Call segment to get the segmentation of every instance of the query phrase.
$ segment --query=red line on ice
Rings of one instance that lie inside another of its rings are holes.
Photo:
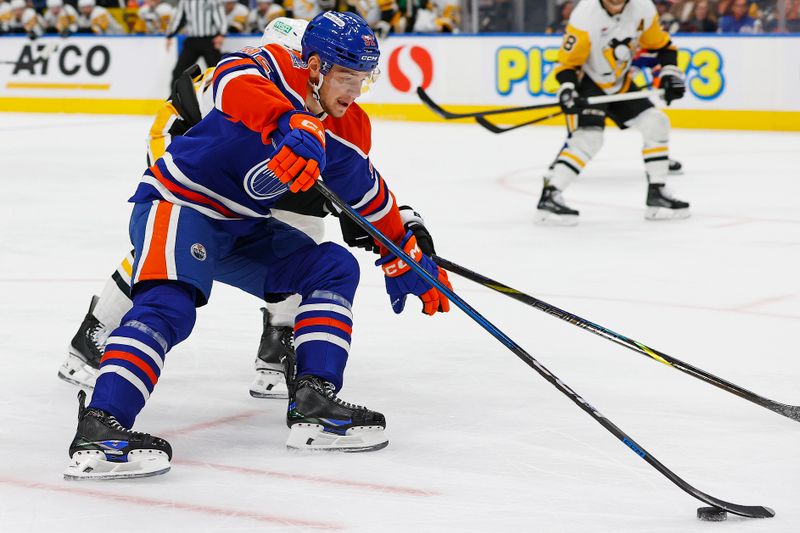
[[[171,437],[179,435],[185,435],[191,433],[242,420],[255,416],[264,412],[263,410],[254,410],[241,413],[235,415],[231,415],[208,421],[195,424],[182,428],[158,432],[158,435],[164,437]]]
[[[143,506],[150,508],[157,507],[165,508],[166,510],[173,509],[214,516],[240,518],[289,526],[329,530],[341,530],[342,526],[328,522],[320,522],[293,518],[277,515],[265,514],[220,507],[179,502],[172,500],[162,500],[137,496],[130,494],[116,494],[103,490],[88,489],[78,485],[82,482],[65,482],[64,486],[17,479],[0,477],[0,482],[21,488],[54,492],[61,492],[75,496],[80,495],[92,497],[107,501],[112,500],[124,504]]]
[[[347,487],[374,490],[396,494],[400,494],[423,497],[441,495],[435,491],[405,487],[339,479],[313,475],[297,474],[268,470],[188,460],[173,460],[171,464],[178,465],[204,467],[225,471],[249,475],[267,476],[300,481],[308,481],[318,483],[328,484],[339,487]]]

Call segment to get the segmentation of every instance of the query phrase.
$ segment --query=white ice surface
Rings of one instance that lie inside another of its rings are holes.
[[[61,479],[76,421],[75,389],[57,379],[56,370],[90,300],[129,248],[127,199],[144,167],[144,137],[150,118],[0,114],[0,531],[125,531],[301,531],[315,528],[350,531],[725,532],[800,532],[800,424],[453,275],[456,291],[672,470],[699,489],[732,502],[775,507],[777,517],[761,521],[730,517],[726,524],[700,523],[695,517],[697,502],[648,465],[456,308],[448,316],[423,317],[414,301],[402,316],[393,315],[373,258],[357,250],[362,268],[352,349],[343,398],[386,413],[390,447],[370,455],[302,455],[285,451],[284,401],[251,399],[248,392],[260,328],[259,301],[219,284],[208,306],[200,310],[194,335],[170,354],[159,387],[138,420],[136,428],[169,438],[176,453],[172,471],[162,477],[124,482],[67,482]],[[543,172],[564,140],[561,128],[528,129],[495,136],[476,126],[377,122],[374,129],[373,158],[400,200],[423,213],[442,256],[604,325],[765,396],[800,405],[800,280],[800,138],[798,134],[674,131],[671,152],[685,164],[686,174],[672,180],[677,195],[692,202],[693,217],[683,222],[643,221],[645,185],[637,135],[610,129],[602,152],[565,196],[582,213],[579,227],[546,229],[532,223]],[[338,226],[330,220],[329,235],[338,240]]]

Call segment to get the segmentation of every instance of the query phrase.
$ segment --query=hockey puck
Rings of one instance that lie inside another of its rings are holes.
[[[727,518],[727,511],[716,507],[702,507],[697,509],[697,518],[704,521],[716,521],[714,522],[725,521]]]

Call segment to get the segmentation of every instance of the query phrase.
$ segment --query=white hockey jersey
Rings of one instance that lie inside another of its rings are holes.
[[[0,2],[0,33],[4,33],[8,31],[8,27],[12,17],[11,8],[9,3],[5,2]]]
[[[43,16],[45,29],[54,29],[59,33],[75,33],[78,28],[78,13],[75,8],[68,4],[58,7],[57,14],[55,9],[48,9]]]
[[[297,18],[307,20],[311,20],[322,11],[316,0],[285,0],[284,5],[285,8],[293,12],[293,18]]]
[[[286,16],[286,11],[282,6],[274,3],[266,2],[258,2],[255,9],[250,12],[247,23],[248,32],[253,33],[262,33],[270,22],[277,18]]]
[[[81,28],[90,28],[93,33],[98,35],[111,34],[119,34],[123,33],[123,29],[106,8],[96,5],[88,16],[82,13],[79,14],[78,25]]]
[[[7,31],[11,33],[26,33],[39,36],[43,34],[44,24],[42,17],[36,13],[34,9],[22,6],[21,11],[15,3],[10,3],[10,10],[8,14]]]
[[[573,69],[581,71],[593,81],[607,94],[613,94],[627,88],[629,70],[635,53],[639,47],[650,50],[660,50],[670,44],[670,36],[660,27],[658,14],[652,0],[629,0],[620,14],[611,16],[603,6],[601,0],[582,0],[575,8],[570,17],[558,57],[557,73],[565,69]]]
[[[146,33],[151,34],[165,34],[174,14],[174,7],[166,3],[161,3],[153,7],[146,4],[139,8],[138,16],[142,21],[146,29]]]
[[[248,17],[250,13],[249,9],[239,2],[234,2],[232,8],[228,13],[227,9],[228,3],[226,3],[226,22],[229,32],[238,33],[246,33],[248,30],[247,25]]]

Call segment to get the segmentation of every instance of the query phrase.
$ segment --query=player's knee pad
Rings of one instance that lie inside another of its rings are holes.
[[[669,141],[670,125],[669,119],[663,111],[655,108],[649,108],[635,118],[628,122],[628,126],[635,128],[641,132],[645,145],[656,144],[664,144]]]
[[[587,162],[599,152],[603,144],[604,134],[604,130],[600,128],[577,128],[571,135],[567,142],[567,149],[571,149],[579,152],[579,156],[585,157]]]
[[[360,277],[360,269],[357,261],[349,251],[336,243],[326,242],[315,247],[313,251],[307,256],[306,261],[314,266],[309,269],[311,273],[304,282],[304,294],[318,290],[329,291],[341,295],[352,303]]]
[[[187,338],[193,329],[196,320],[195,297],[195,288],[181,282],[173,281],[160,282],[142,282],[136,286],[133,297],[134,306],[122,319],[123,325],[134,323],[142,324],[152,331],[151,335],[156,334],[160,335],[166,344],[166,351]]]

